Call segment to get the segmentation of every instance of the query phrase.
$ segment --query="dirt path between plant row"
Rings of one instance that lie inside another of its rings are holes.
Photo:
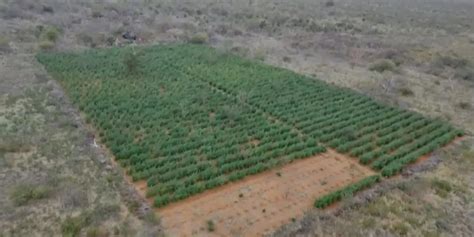
[[[356,160],[347,157],[329,149],[326,153],[294,162],[285,166],[248,177],[240,181],[219,187],[156,210],[159,214],[167,236],[259,236],[269,233],[282,225],[302,216],[304,212],[312,208],[316,198],[366,177],[375,174],[372,170],[359,164]],[[145,193],[146,185],[135,183],[136,187],[141,194]],[[211,233],[208,229],[209,221],[213,222],[214,229]]]

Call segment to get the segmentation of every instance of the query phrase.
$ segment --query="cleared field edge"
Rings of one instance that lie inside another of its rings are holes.
[[[180,214],[179,209],[183,207],[194,208],[203,206],[194,203],[205,202],[214,203],[216,195],[222,194],[235,193],[234,197],[239,197],[234,190],[241,190],[248,186],[258,182],[259,179],[264,179],[267,177],[271,177],[285,181],[285,177],[288,177],[285,171],[300,167],[305,168],[310,167],[321,169],[321,166],[314,167],[314,164],[307,164],[312,160],[326,157],[328,159],[346,162],[350,168],[361,171],[363,175],[352,179],[348,182],[329,189],[318,195],[315,195],[306,199],[301,208],[294,208],[285,212],[286,216],[285,218],[280,217],[276,223],[272,223],[272,218],[267,218],[268,222],[262,224],[263,228],[254,228],[251,232],[247,232],[247,226],[241,232],[244,236],[255,235],[262,235],[267,234],[278,227],[283,225],[303,216],[305,212],[316,206],[314,201],[337,192],[342,189],[346,188],[370,178],[377,177],[377,183],[382,177],[369,167],[360,164],[356,159],[343,155],[332,149],[328,149],[327,151],[314,156],[298,160],[269,169],[260,173],[248,176],[240,180],[228,183],[192,196],[183,200],[171,203],[166,206],[158,208],[153,208],[161,219],[160,223],[170,236],[203,236],[228,236],[233,233],[228,233],[220,228],[218,231],[210,233],[206,231],[206,221],[212,220],[212,216],[209,210],[205,216],[200,215],[198,219],[191,224],[191,231],[187,225],[173,226],[167,222],[168,218],[175,218],[175,214]],[[135,181],[117,161],[112,152],[107,147],[98,140],[97,143],[100,148],[107,152],[111,158],[112,164],[121,170],[123,176],[126,182],[152,207],[154,203],[154,198],[147,198],[146,192],[148,187],[145,180]],[[92,124],[86,123],[88,131],[95,135],[96,132]],[[350,173],[348,172],[330,172],[329,175],[333,177],[335,173],[341,175]],[[330,185],[323,180],[316,180],[323,185]],[[229,204],[234,205],[235,201],[229,198]],[[272,207],[276,205],[275,202],[270,202]],[[186,219],[186,216],[180,216],[179,219]],[[318,191],[314,189],[305,189],[309,191]],[[231,212],[239,212],[237,208]],[[361,190],[357,190],[351,193],[354,194]],[[297,187],[299,183],[291,186]],[[331,203],[332,204],[340,200],[339,199]],[[258,202],[256,199],[251,202]],[[79,114],[82,118],[84,114]],[[269,229],[268,225],[273,225]],[[281,177],[278,174],[283,173]],[[240,220],[242,223],[246,220]],[[265,181],[265,185],[269,184]]]
[[[237,233],[247,236],[255,236],[268,233],[272,230],[297,218],[301,217],[304,213],[312,208],[315,198],[325,195],[345,186],[376,174],[374,171],[352,159],[331,150],[326,152],[290,163],[283,166],[271,169],[255,175],[248,176],[244,179],[221,186],[168,205],[162,208],[155,209],[161,217],[163,226],[174,236],[189,236],[204,233],[208,235],[206,228],[206,221],[210,220],[216,222],[216,232],[212,232],[220,236],[231,236]]]
[[[157,211],[161,211],[173,208],[173,206],[178,206],[189,201],[201,198],[202,196],[206,196],[213,193],[221,192],[222,189],[232,188],[234,186],[238,186],[243,184],[241,183],[251,183],[251,180],[257,179],[261,177],[268,176],[269,174],[274,175],[282,169],[300,165],[301,164],[307,163],[306,159],[315,159],[322,156],[336,156],[340,159],[340,157],[344,157],[345,161],[352,165],[357,166],[357,168],[362,170],[368,174],[371,174],[375,176],[376,173],[371,169],[365,166],[361,165],[353,159],[346,157],[342,154],[337,153],[337,152],[332,150],[328,150],[328,151],[309,157],[294,161],[287,164],[280,165],[254,175],[247,176],[243,179],[226,184],[216,188],[210,189],[198,194],[192,196],[186,199],[175,202],[163,207],[155,208]],[[138,182],[130,181],[135,184],[139,184],[140,182],[139,180]],[[142,185],[138,185],[139,187]]]

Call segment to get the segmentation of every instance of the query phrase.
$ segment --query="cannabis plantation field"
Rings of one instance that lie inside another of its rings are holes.
[[[134,180],[147,180],[149,197],[154,197],[155,205],[159,207],[167,204],[261,171],[299,159],[313,156],[330,148],[351,156],[387,176],[395,175],[406,165],[463,134],[444,122],[425,118],[418,114],[382,105],[369,98],[349,90],[343,89],[285,70],[246,60],[202,46],[190,45],[168,45],[134,49],[130,48],[102,49],[78,53],[51,53],[38,55],[38,59],[54,77],[63,85],[69,96],[85,115],[87,120],[96,128],[102,142],[107,145]],[[355,191],[372,183],[379,178],[373,178],[346,190]],[[331,196],[328,200],[339,199]]]

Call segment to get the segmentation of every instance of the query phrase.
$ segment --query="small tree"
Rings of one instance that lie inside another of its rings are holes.
[[[134,73],[137,71],[139,64],[139,58],[137,52],[136,52],[133,50],[128,52],[124,55],[123,62],[124,64],[128,73]]]
[[[201,32],[193,35],[189,40],[190,43],[197,44],[204,44],[208,42],[209,38],[208,34],[206,33]]]
[[[390,71],[395,72],[396,70],[396,65],[390,60],[386,59],[382,59],[373,63],[369,66],[369,70],[374,71],[381,73],[385,72],[386,71]]]
[[[328,0],[325,4],[326,7],[333,7],[335,4],[333,0]]]
[[[208,220],[207,223],[207,229],[209,232],[213,232],[215,229],[215,225],[213,221],[212,220]]]

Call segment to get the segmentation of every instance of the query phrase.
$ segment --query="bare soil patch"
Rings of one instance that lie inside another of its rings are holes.
[[[282,225],[301,217],[307,211],[313,207],[314,200],[318,197],[333,191],[375,173],[369,169],[359,164],[355,160],[345,157],[329,149],[328,152],[292,163],[283,167],[246,178],[238,182],[223,186],[156,210],[159,214],[167,234],[175,236],[259,236],[270,233]],[[208,226],[209,221],[213,222],[215,230],[209,233]]]

